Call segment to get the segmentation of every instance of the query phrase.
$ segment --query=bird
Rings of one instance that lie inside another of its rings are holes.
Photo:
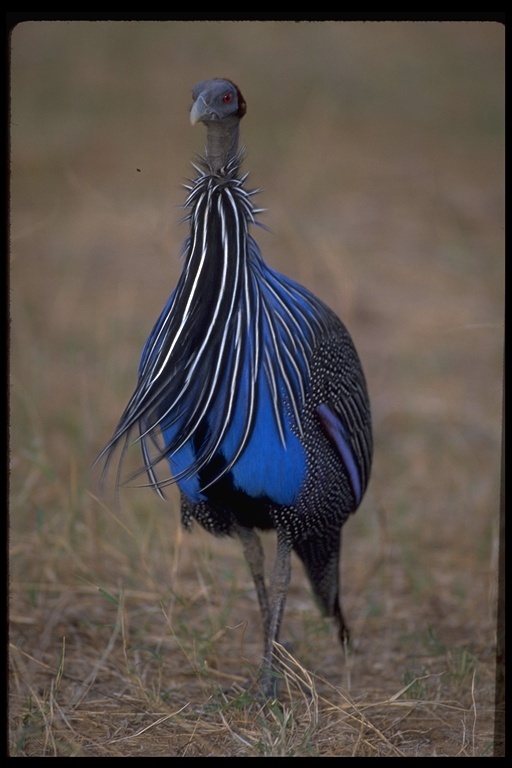
[[[185,186],[184,220],[190,228],[181,253],[183,265],[179,278],[143,347],[136,385],[110,441],[100,453],[105,473],[119,445],[123,446],[118,466],[118,482],[126,449],[134,442],[141,444],[142,466],[130,479],[146,473],[147,482],[161,497],[172,483],[179,488],[182,524],[189,530],[194,522],[216,536],[238,537],[255,587],[264,638],[261,662],[253,681],[264,698],[278,697],[279,666],[276,653],[291,575],[291,555],[294,551],[303,565],[316,602],[323,613],[333,619],[343,648],[351,636],[341,608],[339,576],[342,526],[361,503],[370,479],[373,447],[370,400],[365,375],[351,335],[336,313],[304,286],[268,266],[253,235],[253,225],[261,225],[253,198],[260,190],[247,188],[248,173],[241,171],[247,153],[239,144],[240,123],[248,108],[239,88],[231,79],[215,78],[199,82],[193,89],[189,122],[206,126],[206,147],[192,162],[195,175]],[[267,580],[260,532],[276,532],[275,563]]]

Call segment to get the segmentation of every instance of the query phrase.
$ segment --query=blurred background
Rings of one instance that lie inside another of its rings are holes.
[[[10,569],[13,642],[31,656],[47,660],[56,654],[56,637],[69,633],[69,611],[79,613],[82,580],[104,585],[165,582],[175,565],[171,557],[180,521],[174,494],[166,507],[148,490],[123,491],[121,524],[99,499],[92,461],[111,435],[133,388],[142,345],[180,273],[179,251],[186,234],[181,207],[194,155],[205,147],[202,126],[190,127],[191,90],[197,81],[220,75],[236,81],[249,107],[241,127],[250,186],[263,189],[256,202],[267,210],[259,219],[269,229],[254,232],[268,263],[305,284],[335,309],[349,327],[363,360],[372,401],[376,449],[372,483],[362,508],[346,527],[343,577],[347,613],[369,649],[368,622],[376,617],[372,643],[399,629],[403,638],[433,623],[447,645],[472,644],[473,657],[486,660],[489,686],[494,645],[502,408],[504,305],[504,26],[494,23],[301,22],[25,22],[13,29],[10,44]],[[17,679],[18,705],[35,672],[29,665]],[[391,667],[405,663],[390,640]],[[234,567],[242,567],[237,545],[232,547]],[[226,542],[201,544],[228,553]],[[382,663],[366,672],[387,676]],[[142,545],[150,563],[140,567]],[[57,612],[63,626],[53,634]]]

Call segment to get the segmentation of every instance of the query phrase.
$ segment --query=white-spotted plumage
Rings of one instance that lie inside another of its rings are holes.
[[[186,187],[188,194],[185,204],[190,232],[184,245],[182,273],[143,350],[136,387],[111,440],[102,453],[106,470],[118,445],[122,445],[118,474],[134,429],[142,449],[143,467],[130,480],[144,472],[160,496],[167,486],[176,482],[181,490],[182,519],[187,528],[193,519],[215,534],[238,534],[253,574],[263,621],[265,642],[260,683],[267,694],[274,689],[272,647],[278,637],[290,573],[290,552],[293,548],[302,561],[322,609],[337,620],[341,642],[346,642],[347,630],[339,602],[339,575],[340,531],[346,519],[360,504],[369,480],[372,457],[371,415],[364,374],[351,337],[340,319],[307,289],[267,266],[249,229],[257,223],[252,191],[245,188],[247,176],[239,171],[244,156],[238,149],[238,127],[247,107],[238,87],[226,79],[200,82],[193,91],[192,123],[203,121],[208,129],[205,157],[194,165],[197,176]],[[278,541],[271,603],[265,585],[257,529],[275,528]],[[160,464],[169,470],[161,477]]]

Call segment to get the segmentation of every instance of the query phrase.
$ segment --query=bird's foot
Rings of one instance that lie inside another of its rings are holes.
[[[275,669],[266,669],[260,668],[255,674],[244,682],[235,682],[229,688],[224,690],[224,695],[230,699],[236,699],[241,702],[262,704],[268,701],[277,699],[282,675]]]
[[[254,702],[261,704],[278,700],[283,687],[287,694],[287,698],[292,696],[294,691],[299,690],[304,696],[311,697],[314,693],[314,683],[310,672],[299,664],[291,653],[292,643],[275,643],[271,661],[264,659],[259,667],[249,679],[244,682],[236,682],[223,692],[226,697],[249,703]]]

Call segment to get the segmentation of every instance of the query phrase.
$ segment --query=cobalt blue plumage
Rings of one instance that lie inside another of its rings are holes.
[[[266,695],[273,693],[273,643],[277,642],[290,575],[290,552],[293,548],[302,560],[321,608],[337,620],[341,642],[349,636],[339,602],[339,562],[341,526],[360,503],[370,476],[372,445],[370,409],[363,371],[352,340],[339,318],[307,289],[267,266],[250,231],[257,213],[240,168],[244,156],[238,149],[239,122],[245,113],[245,102],[238,88],[228,80],[216,79],[199,83],[194,90],[191,122],[204,122],[208,131],[205,157],[199,161],[186,203],[190,232],[183,249],[184,266],[177,285],[148,338],[141,357],[137,386],[104,453],[107,465],[115,448],[137,426],[149,483],[160,493],[171,482],[180,488],[183,522],[188,528],[194,519],[214,534],[239,535],[254,579],[263,621],[265,645],[259,681]],[[277,550],[271,594],[267,592],[263,570],[263,556],[256,530],[270,528],[277,531]],[[167,461],[171,473],[159,478],[156,465]]]

